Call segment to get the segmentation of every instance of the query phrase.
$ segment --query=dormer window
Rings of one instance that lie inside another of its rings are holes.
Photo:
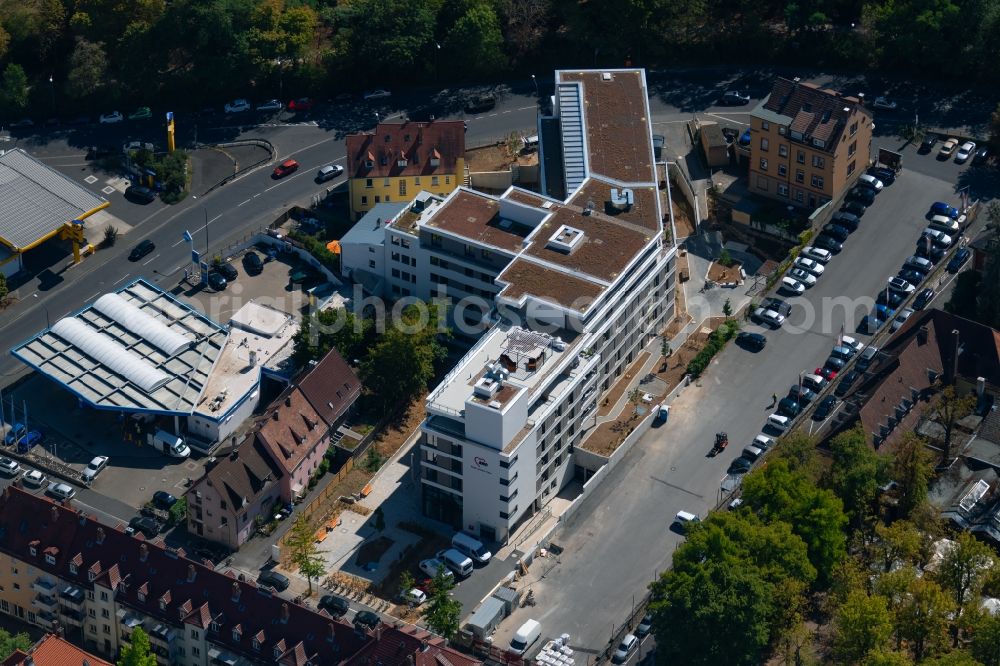
[[[36,546],[32,544],[33,545],[29,545],[29,552],[31,556],[37,556],[37,548]]]
[[[210,630],[213,632],[218,632],[219,630],[219,623],[213,620],[210,624]]]
[[[277,646],[276,645],[273,651],[273,656],[275,660],[279,659],[280,658],[282,653],[281,649]]]
[[[401,158],[397,160],[397,166],[401,168],[405,168],[407,165],[407,161],[405,158]]]
[[[260,643],[255,637],[251,642],[252,649],[256,651],[259,651],[260,647]]]
[[[364,162],[365,168],[369,169],[373,168],[374,165],[372,160],[367,160]]]
[[[823,140],[815,138],[812,138],[812,143],[815,147],[824,148],[826,142]]]
[[[77,563],[71,562],[69,565],[69,570],[71,574],[76,575],[78,572],[78,568],[76,564]]]
[[[159,608],[161,611],[165,611],[167,606],[167,602],[163,599],[160,599],[159,604]]]
[[[92,582],[96,579],[97,575],[95,571],[94,570],[90,570],[89,572],[88,570],[88,579],[91,583]]]
[[[48,564],[53,565],[57,564],[56,563],[55,557],[51,554],[46,554],[45,556],[45,560]]]
[[[234,629],[232,632],[232,640],[235,642],[239,642],[241,639],[241,633],[238,629]]]
[[[139,602],[145,602],[146,600],[146,596],[144,592],[140,591],[138,592],[137,593],[137,598]]]

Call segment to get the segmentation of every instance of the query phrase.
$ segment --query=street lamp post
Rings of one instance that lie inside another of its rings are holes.
[[[54,88],[54,77],[50,73],[49,79],[50,87],[50,91],[51,107],[53,116],[55,115],[55,111]]]
[[[536,96],[537,97],[540,95],[536,77],[533,73],[531,76],[534,87],[535,88]]]
[[[441,47],[440,43],[435,42],[436,49],[435,54],[435,82],[439,81],[439,64]]]

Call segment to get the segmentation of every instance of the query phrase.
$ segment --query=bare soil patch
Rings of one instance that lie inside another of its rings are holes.
[[[671,199],[674,222],[677,238],[681,239],[693,236],[696,232],[693,213],[688,205],[686,200],[677,198],[672,196]]]
[[[606,416],[610,414],[617,402],[625,392],[635,375],[647,360],[649,356],[649,352],[642,352],[637,358],[626,370],[603,400],[598,411],[598,416]]]
[[[508,169],[511,164],[515,162],[522,165],[536,164],[538,159],[537,152],[523,155],[519,154],[512,156],[504,145],[493,145],[468,150],[465,155],[466,163],[471,172],[503,171]]]
[[[741,263],[736,262],[731,267],[727,267],[717,262],[712,262],[709,269],[708,276],[708,281],[719,282],[737,282],[740,278]]]

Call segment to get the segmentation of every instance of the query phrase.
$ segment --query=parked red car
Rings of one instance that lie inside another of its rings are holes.
[[[315,101],[310,98],[302,98],[293,100],[288,103],[288,111],[305,112],[309,111],[315,106]]]
[[[276,167],[273,172],[273,176],[276,178],[280,178],[292,173],[299,168],[299,163],[293,159],[287,159]]]

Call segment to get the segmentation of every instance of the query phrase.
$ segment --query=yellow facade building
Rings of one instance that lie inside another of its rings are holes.
[[[465,161],[464,123],[460,121],[433,121],[424,122],[380,123],[373,132],[351,135],[346,138],[347,164],[352,220],[356,220],[380,202],[409,202],[422,189],[444,197],[464,181]]]

